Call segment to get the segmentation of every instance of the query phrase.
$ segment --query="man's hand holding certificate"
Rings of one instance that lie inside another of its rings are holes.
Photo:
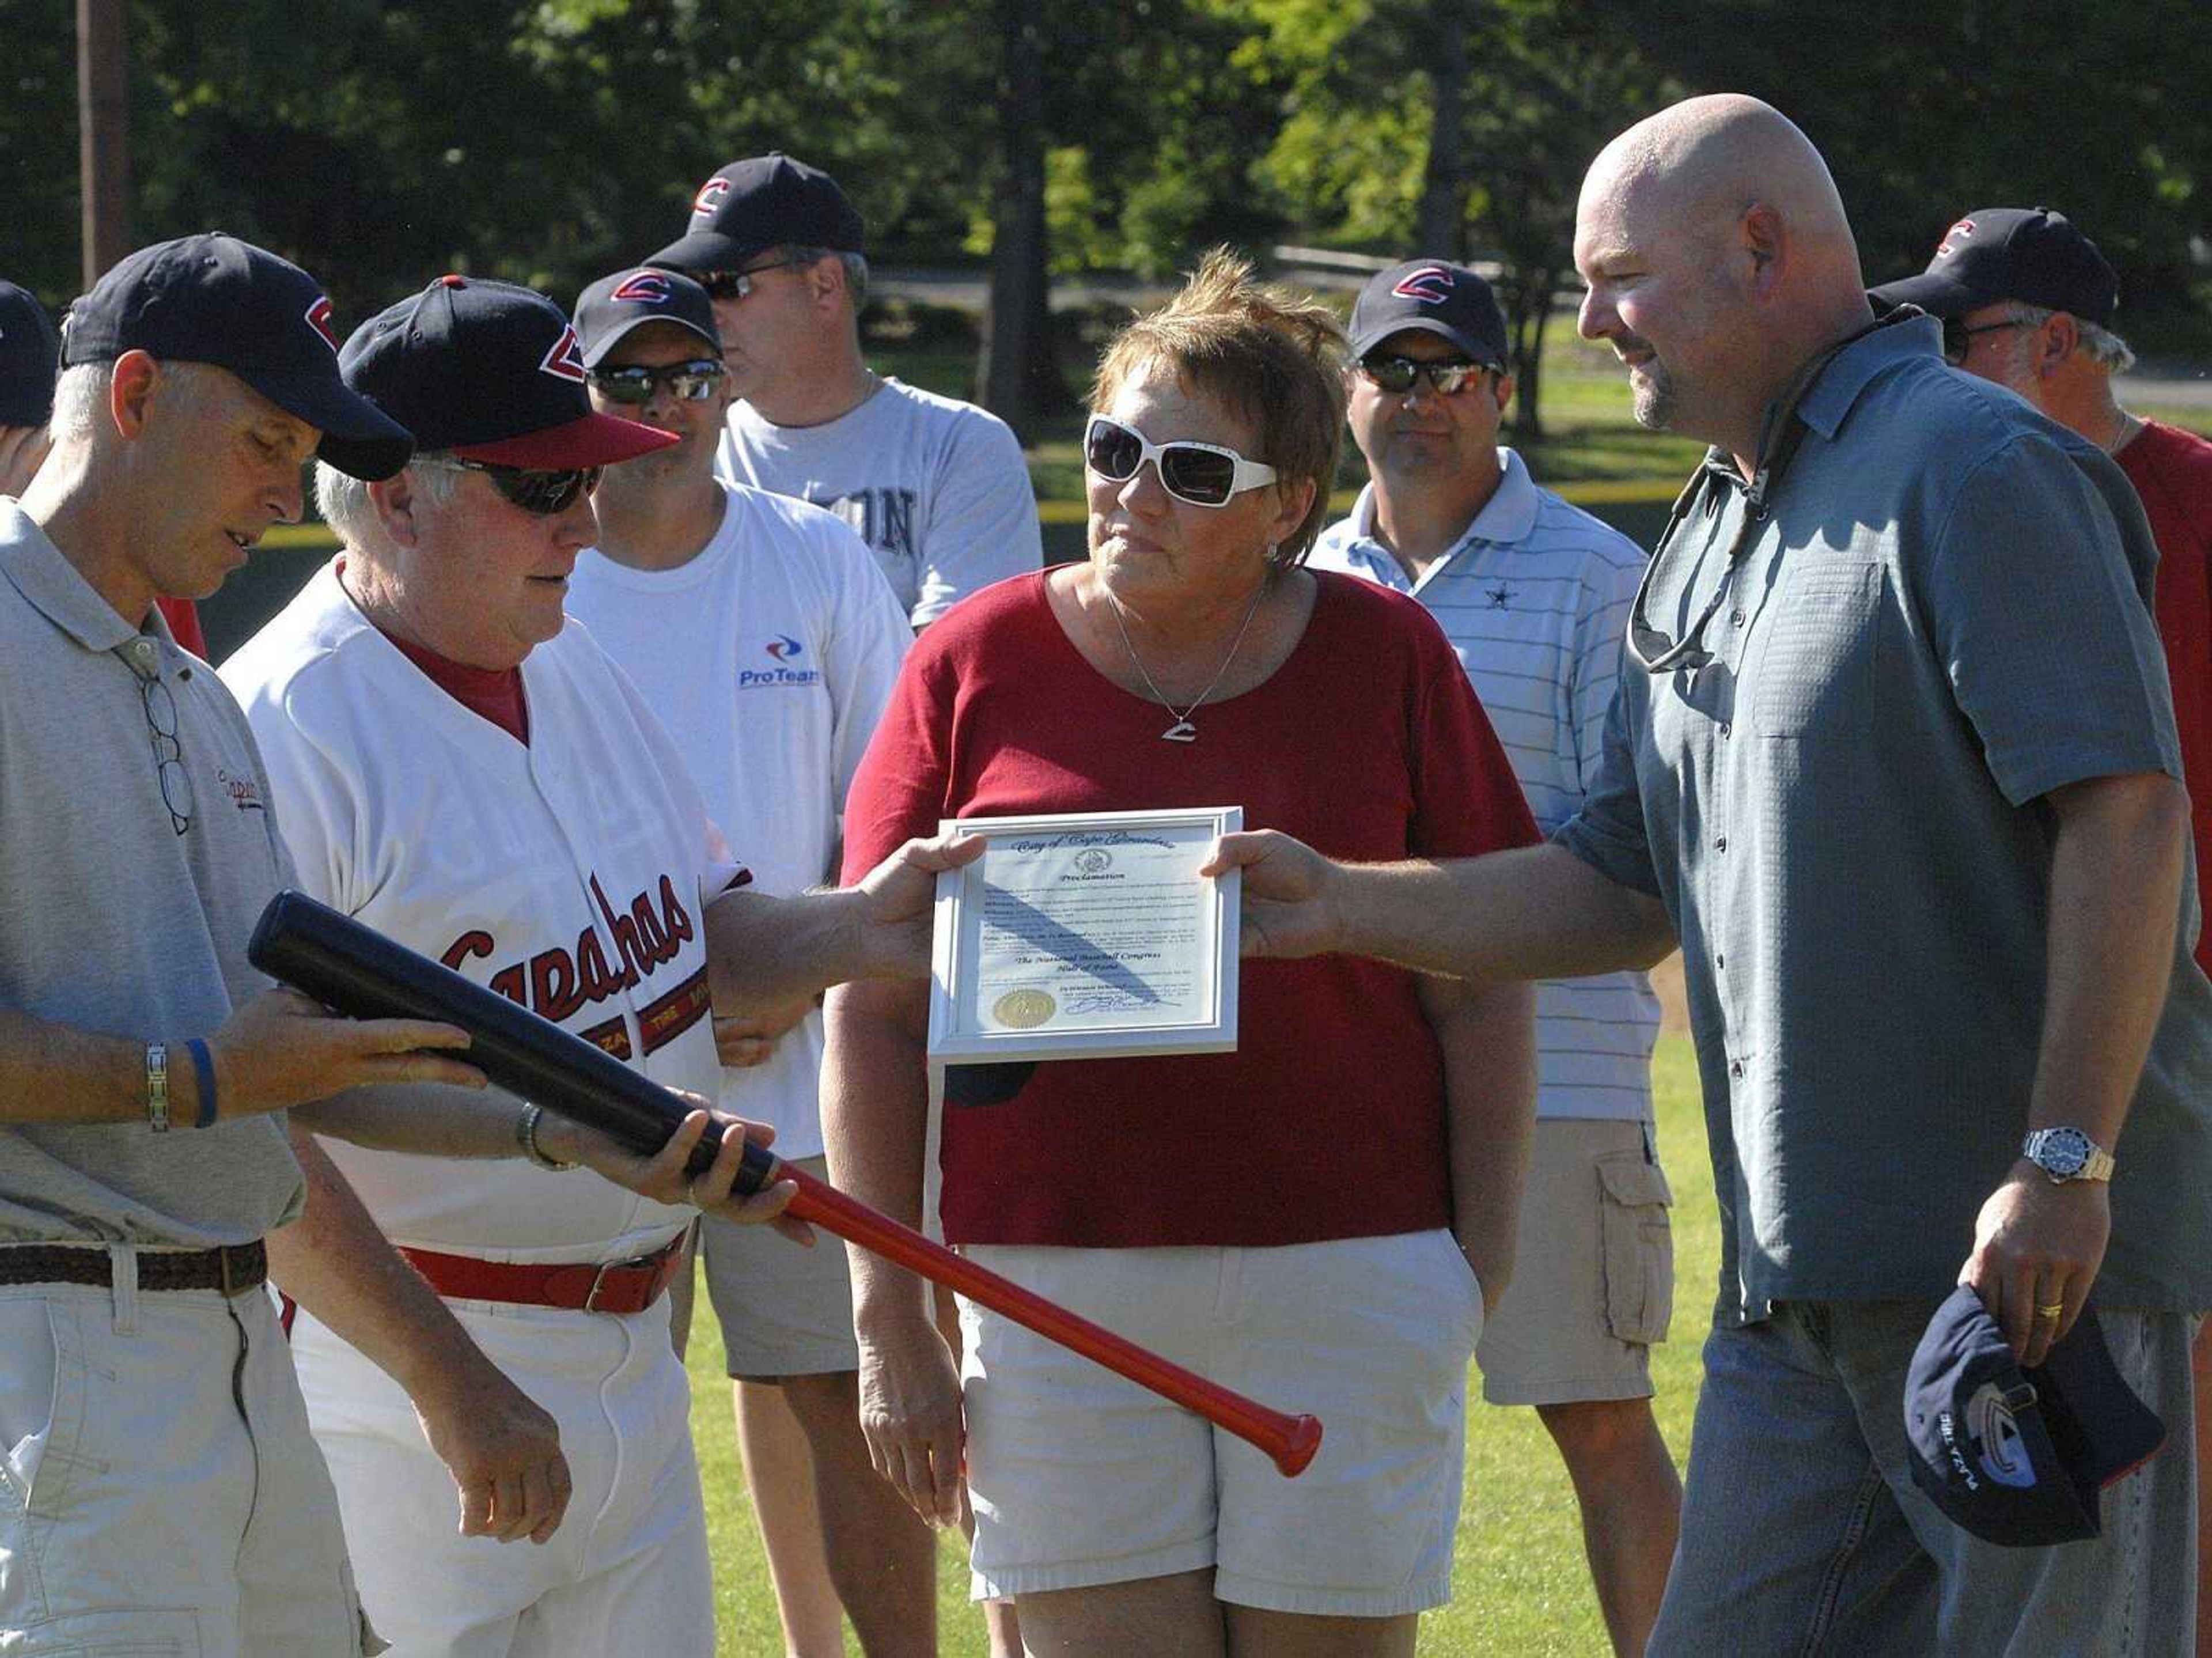
[[[1242,827],[1239,807],[962,820],[945,826],[988,837],[982,858],[939,878],[928,1048],[933,1057],[960,1062],[1227,1051],[1236,1047],[1239,879],[1234,872],[1218,879],[1200,873],[1218,836]]]

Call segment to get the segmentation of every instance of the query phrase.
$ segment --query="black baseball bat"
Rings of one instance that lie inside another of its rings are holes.
[[[472,1045],[462,1058],[500,1087],[553,1112],[604,1132],[631,1150],[649,1157],[665,1145],[688,1110],[680,1097],[598,1048],[502,996],[300,892],[285,890],[267,904],[249,944],[248,958],[258,969],[328,1006],[357,1018],[412,1018],[455,1024],[471,1033]],[[736,1185],[742,1193],[755,1193],[773,1180],[776,1160],[764,1147],[748,1144]],[[709,1169],[720,1147],[721,1125],[712,1122],[686,1164],[693,1175]]]
[[[359,1018],[410,1017],[454,1024],[473,1037],[464,1058],[500,1086],[649,1155],[662,1147],[688,1113],[684,1102],[600,1049],[453,970],[294,890],[272,898],[258,923],[247,952],[254,965],[328,1006]],[[1276,1411],[1184,1368],[963,1257],[749,1143],[736,1185],[749,1194],[781,1178],[799,1187],[787,1212],[962,1293],[1212,1421],[1263,1450],[1286,1477],[1303,1472],[1320,1447],[1323,1429],[1317,1418]],[[712,1124],[687,1163],[694,1175],[709,1167],[720,1144],[720,1124]]]

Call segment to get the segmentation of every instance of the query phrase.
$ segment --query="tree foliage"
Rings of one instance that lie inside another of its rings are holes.
[[[1892,0],[1648,0],[1634,9],[1562,0],[486,0],[465,5],[394,7],[380,0],[130,0],[136,227],[142,240],[219,226],[285,252],[319,274],[349,319],[455,268],[529,282],[566,300],[584,282],[678,234],[696,185],[723,161],[779,147],[833,170],[864,211],[878,262],[931,263],[986,255],[1025,294],[1057,275],[1109,266],[1164,276],[1217,240],[1261,249],[1286,236],[1399,257],[1419,250],[1497,260],[1522,365],[1525,411],[1543,324],[1571,271],[1571,224],[1580,173],[1607,135],[1684,92],[1737,88],[1770,98],[1822,146],[1853,213],[1870,280],[1915,270],[1949,220],[1973,206],[2042,202],[2064,209],[2096,237],[2122,270],[2129,321],[2189,305],[2212,164],[2212,29],[2179,0],[2083,14],[2055,0],[1966,0],[1941,9]],[[76,285],[77,202],[73,0],[0,0],[0,164],[15,186],[0,232],[0,271],[61,301]],[[1033,115],[1007,122],[1009,20],[1034,50]]]

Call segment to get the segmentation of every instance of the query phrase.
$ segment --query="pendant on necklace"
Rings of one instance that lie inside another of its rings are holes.
[[[1196,729],[1187,718],[1178,718],[1173,725],[1160,734],[1161,740],[1180,743],[1190,743],[1194,741],[1197,734]]]

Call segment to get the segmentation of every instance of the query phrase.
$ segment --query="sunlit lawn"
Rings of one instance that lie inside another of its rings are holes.
[[[1602,1654],[1607,1649],[1585,1570],[1575,1506],[1566,1478],[1533,1411],[1492,1409],[1480,1404],[1479,1378],[1472,1376],[1466,1497],[1458,1541],[1455,1604],[1424,1619],[1419,1652],[1437,1658],[1541,1658],[1547,1655]],[[1672,1339],[1656,1351],[1659,1418],[1679,1463],[1686,1456],[1702,1344],[1717,1267],[1717,1227],[1691,1054],[1686,1039],[1668,1035],[1662,1039],[1656,1071],[1662,1155],[1674,1188],[1678,1289]],[[719,1334],[703,1297],[692,1351],[693,1419],[706,1489],[723,1654],[774,1658],[781,1652],[775,1608],[737,1457]],[[979,1612],[967,1603],[964,1561],[952,1538],[940,1550],[940,1650],[950,1658],[987,1653]]]

